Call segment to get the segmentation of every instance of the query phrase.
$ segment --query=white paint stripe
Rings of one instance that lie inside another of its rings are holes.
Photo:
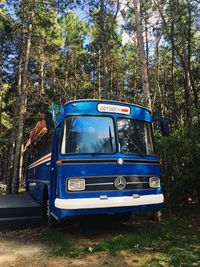
[[[89,198],[69,199],[62,199],[56,198],[55,201],[55,206],[56,208],[72,210],[81,209],[105,208],[118,207],[124,207],[137,206],[155,204],[159,204],[163,203],[164,199],[163,194],[155,194],[153,195],[142,195],[137,198],[132,197],[134,196],[113,197],[108,197],[107,199],[93,198]]]
[[[45,160],[36,164],[35,164],[32,166],[30,167],[32,168],[44,163],[48,161],[50,159],[46,160]]]
[[[29,165],[28,169],[30,169],[39,165],[43,163],[51,160],[51,153],[48,154],[34,162],[30,165]]]
[[[29,167],[29,169],[30,169],[44,163],[50,160],[49,158],[47,159],[42,161],[37,163],[38,164],[34,164]]]
[[[48,158],[36,163],[30,165],[29,168],[30,169],[44,163],[50,161],[51,158],[48,157]]]
[[[46,158],[51,156],[51,153],[50,153],[46,155],[34,162],[29,166],[31,166],[38,163],[40,161],[44,159],[45,161]]]

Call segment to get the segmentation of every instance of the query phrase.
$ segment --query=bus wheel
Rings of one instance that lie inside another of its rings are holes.
[[[46,207],[47,215],[46,213],[47,217],[47,225],[49,229],[51,229],[55,228],[56,224],[56,220],[54,218],[50,213],[49,200],[47,200]]]
[[[115,214],[115,218],[119,221],[122,222],[126,222],[131,221],[132,217],[132,213],[130,212],[125,212],[123,213],[119,213]]]

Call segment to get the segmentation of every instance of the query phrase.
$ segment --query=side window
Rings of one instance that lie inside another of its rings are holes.
[[[40,153],[41,155],[45,153],[46,151],[45,147],[46,149],[47,138],[47,134],[46,134],[43,136],[42,137],[39,143],[40,143]]]
[[[41,147],[41,143],[39,142],[35,144],[34,149],[34,158],[36,159],[40,157],[41,153],[40,154]]]
[[[41,134],[38,134],[37,139],[35,139],[35,143],[36,144],[32,145],[32,152],[31,161],[34,161],[38,159],[43,156],[47,153],[51,151],[51,147],[53,139],[54,128],[54,124],[53,123],[50,119],[46,121],[46,128],[48,129],[47,133],[46,131]]]
[[[47,135],[45,135],[47,134],[43,135],[41,139],[36,142],[33,147],[33,159],[35,160],[43,155],[46,151],[45,151],[47,140]]]

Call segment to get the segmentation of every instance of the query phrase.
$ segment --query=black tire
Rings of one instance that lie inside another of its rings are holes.
[[[115,214],[116,219],[121,222],[126,222],[131,220],[132,218],[132,213],[130,212],[127,212],[123,213],[119,213]]]
[[[56,227],[57,223],[55,219],[50,213],[49,204],[49,200],[47,200],[46,208],[47,212],[47,225],[49,229],[52,229]]]
[[[44,194],[44,206],[43,215],[45,219],[45,223],[46,222],[49,229],[51,229],[55,228],[56,224],[56,221],[54,217],[50,214],[50,210],[49,203],[48,193],[47,189],[45,189]]]

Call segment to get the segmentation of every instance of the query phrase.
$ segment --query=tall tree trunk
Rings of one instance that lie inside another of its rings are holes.
[[[189,131],[191,129],[192,121],[192,109],[191,92],[192,88],[191,87],[191,82],[188,68],[185,64],[184,68],[184,72],[185,86],[185,100],[186,116],[186,120],[185,122],[188,127]]]
[[[147,71],[149,67],[149,47],[148,32],[148,20],[146,8],[145,9],[145,17],[144,21],[145,37],[145,45],[146,55],[146,59]]]
[[[40,92],[41,96],[44,96],[45,95],[44,84],[44,64],[43,60],[40,64]]]
[[[67,91],[69,90],[68,86],[69,88],[69,78],[68,80],[69,72],[69,65],[68,60],[69,62],[69,55],[67,50],[66,54],[66,58],[65,60],[67,69],[66,67],[66,69],[64,79],[64,92],[65,96],[64,94],[65,99],[64,100],[68,99],[67,98]]]
[[[107,33],[105,31],[105,0],[100,0],[100,40],[101,54],[101,58],[102,76],[102,84],[103,90],[102,95],[103,99],[107,99],[108,97],[108,85],[109,77],[108,77],[107,54],[106,42],[107,42],[106,38],[105,38]]]
[[[7,193],[10,194],[12,193],[12,184],[13,170],[13,166],[15,154],[16,138],[16,128],[17,124],[18,108],[17,104],[18,102],[19,104],[18,98],[17,96],[17,102],[15,105],[14,110],[13,122],[12,129],[11,138],[9,154],[8,158],[9,158],[7,173],[6,183],[7,185]]]
[[[144,48],[143,33],[142,21],[141,16],[141,11],[140,0],[134,0],[135,13],[136,27],[137,38],[138,46],[138,52],[140,63],[141,73],[142,79],[143,93],[144,101],[144,105],[150,109],[152,109],[150,93],[149,86],[148,76],[147,65]]]
[[[8,167],[8,149],[6,146],[4,152],[5,153],[4,156],[4,166],[3,179],[4,184],[6,181],[6,175]]]
[[[161,37],[162,36],[158,36],[156,40],[155,57],[155,85],[156,91],[153,98],[152,105],[152,107],[153,109],[156,101],[156,98],[159,100],[157,101],[159,106],[159,112],[163,113],[164,109],[163,98],[161,91],[160,84],[160,66],[159,49],[159,45]]]
[[[191,29],[192,23],[192,9],[190,1],[187,1],[188,15],[188,47],[187,46],[188,54],[188,66],[189,76],[190,82],[194,97],[194,105],[198,115],[199,111],[199,107],[198,92],[197,92],[193,77],[193,74],[191,68],[191,57],[192,37],[192,33]]]
[[[19,183],[20,187],[22,187],[24,183],[23,176],[23,166],[24,152],[23,154],[24,149],[24,145],[22,143],[20,157],[19,172]]]
[[[192,86],[190,73],[190,69],[191,63],[190,65],[191,59],[191,22],[192,24],[191,17],[191,8],[189,2],[188,5],[188,32],[187,41],[184,35],[183,37],[185,45],[184,49],[185,71],[185,83],[186,81],[185,90],[185,95],[186,111],[187,125],[189,126],[189,130],[190,129],[192,122],[192,98],[191,100]],[[186,44],[187,42],[187,46]]]
[[[110,101],[112,99],[113,95],[113,69],[112,67],[110,74]]]
[[[27,105],[27,81],[28,67],[30,55],[31,46],[32,34],[32,24],[34,16],[34,7],[31,11],[29,24],[28,25],[27,40],[26,44],[25,59],[22,77],[22,83],[21,90],[19,90],[19,99],[20,105],[19,112],[18,131],[16,141],[15,157],[14,164],[13,172],[12,189],[12,193],[14,194],[18,192],[19,186],[19,167],[21,150],[23,137],[24,123]]]
[[[18,119],[17,119],[19,112],[19,93],[21,92],[22,76],[22,52],[20,55],[18,66],[18,70],[17,87],[17,91],[16,100],[14,108],[13,120],[12,127],[11,137],[9,154],[8,158],[9,158],[8,166],[6,183],[7,185],[7,193],[10,194],[12,193],[12,183],[13,171],[15,154],[16,140],[16,135],[17,135],[16,131],[17,127],[17,123]]]
[[[175,49],[174,30],[174,21],[175,20],[171,19],[170,29],[171,43],[171,88],[172,106],[172,119],[174,123],[175,127],[176,127],[178,122],[177,109],[177,105],[175,95],[175,88],[174,83],[175,85],[174,72],[175,54]],[[170,13],[172,19],[173,17],[173,2],[174,1],[170,0]]]
[[[176,52],[180,60],[184,73],[184,78],[185,94],[184,101],[185,99],[186,117],[186,121],[185,121],[190,131],[191,127],[190,126],[192,122],[192,108],[191,93],[193,88],[192,87],[192,83],[190,73],[190,69],[188,64],[191,57],[190,52],[191,46],[190,42],[191,34],[191,17],[190,19],[191,13],[190,15],[191,9],[188,14],[189,14],[188,29],[187,36],[185,36],[185,31],[182,31],[182,41],[181,46],[182,44],[182,49],[179,48],[179,47],[174,44],[174,49]],[[166,20],[161,7],[159,1],[154,0],[154,3],[158,9],[159,12],[164,24],[166,32],[169,38],[172,40],[172,32],[169,30],[167,21]],[[188,6],[190,2],[188,0]],[[181,49],[183,52],[184,53],[181,53]],[[189,6],[188,9],[190,9]]]
[[[102,92],[101,79],[101,51],[99,48],[98,55],[98,97],[100,100],[102,96]]]

